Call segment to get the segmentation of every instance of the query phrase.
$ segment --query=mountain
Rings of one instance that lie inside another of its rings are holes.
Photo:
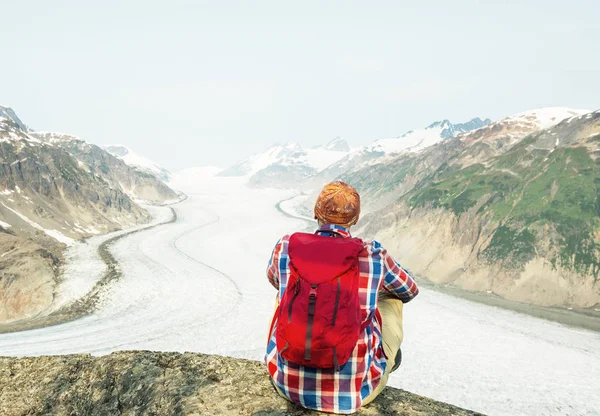
[[[269,148],[264,152],[254,155],[237,163],[231,167],[219,173],[218,176],[248,176],[248,185],[255,187],[287,187],[292,183],[296,183],[310,177],[348,154],[349,146],[345,140],[337,138],[323,146],[307,149],[303,149],[298,143],[277,144]]]
[[[160,204],[177,199],[178,195],[156,177],[131,167],[109,153],[74,136],[56,133],[35,132],[20,121],[12,109],[0,106],[0,222],[0,321],[20,319],[37,313],[51,303],[56,282],[60,279],[59,268],[64,247],[76,240],[150,221],[150,215],[132,200],[137,198]]]
[[[120,186],[111,187],[102,176],[110,172],[107,167],[104,172],[94,173],[89,166],[65,149],[74,139],[70,138],[59,143],[45,136],[22,130],[20,125],[11,119],[3,118],[0,122],[0,206],[3,222],[11,224],[13,229],[41,229],[32,223],[52,232],[43,231],[48,235],[64,242],[71,238],[78,238],[96,233],[84,231],[95,227],[98,231],[118,228],[136,223],[147,218],[146,213],[135,205]],[[68,238],[56,238],[60,234]]]
[[[358,168],[398,153],[417,152],[442,140],[488,125],[492,121],[475,118],[465,123],[453,124],[446,120],[434,123],[423,129],[412,130],[397,138],[391,139],[381,139],[357,149],[351,149],[345,140],[337,137],[325,145],[304,150],[298,143],[284,144],[277,144],[260,153],[240,161],[218,174],[222,176],[248,176],[248,186],[285,188],[291,185],[310,189],[317,188],[339,176]]]
[[[399,137],[390,139],[380,139],[354,150],[316,175],[310,182],[310,187],[317,188],[330,181],[342,175],[348,176],[354,171],[375,163],[384,163],[384,160],[393,158],[395,154],[401,153],[405,154],[416,153],[438,142],[488,125],[491,121],[487,119],[474,118],[466,123],[453,124],[447,120],[435,122],[422,129],[411,130]]]
[[[297,154],[302,151],[301,147],[296,143],[291,143],[281,144],[277,143],[260,153],[256,154],[240,161],[236,163],[232,166],[218,173],[217,176],[250,176],[287,156]]]
[[[463,123],[453,124],[446,120],[439,122],[434,123],[427,128],[432,129],[438,126],[441,126],[442,130],[440,134],[441,138],[445,138],[457,136],[457,135],[481,128],[482,127],[491,123],[490,119],[481,120],[479,117],[476,117],[467,122]]]
[[[350,182],[366,195],[367,205],[381,206],[411,189],[420,180],[433,173],[445,163],[458,164],[464,167],[481,162],[505,152],[527,135],[558,123],[564,119],[589,112],[586,110],[578,110],[563,108],[546,108],[521,113],[493,122],[484,121],[473,126],[484,125],[467,133],[462,133],[455,137],[441,138],[431,145],[416,152],[410,150],[394,154],[380,152],[374,158],[370,154],[357,152],[354,158],[350,157],[327,169],[323,174],[331,173],[329,179],[337,178]],[[436,130],[440,135],[447,127],[446,122],[436,122],[424,130]]]
[[[12,121],[21,131],[28,132],[31,130],[21,121],[12,108],[0,106],[0,119],[6,119]]]
[[[320,148],[322,149],[331,151],[344,152],[350,152],[351,149],[346,140],[340,137],[337,137],[325,145],[323,146],[318,146],[314,148],[318,149]]]
[[[77,160],[79,166],[88,172],[104,179],[110,187],[121,190],[134,200],[141,200],[156,204],[163,204],[177,200],[179,196],[155,174],[147,169],[142,169],[128,164],[123,160],[106,151],[98,146],[88,143],[75,136],[61,133],[31,132],[30,136],[62,149]]]
[[[146,158],[137,154],[127,147],[122,145],[113,145],[104,147],[104,150],[119,158],[129,165],[156,176],[165,182],[169,181],[171,176],[170,172],[161,166]]]
[[[368,152],[391,154],[402,152],[417,152],[442,140],[463,133],[483,127],[491,122],[489,119],[483,120],[479,118],[474,118],[468,122],[454,125],[447,120],[432,123],[427,127],[423,129],[412,130],[395,139],[380,139],[360,150]]]
[[[600,178],[600,112],[553,108],[530,111],[506,118],[470,133],[438,143],[417,154],[401,155],[386,162],[363,167],[343,176],[370,197],[388,198],[386,205],[365,216],[362,223],[365,232],[387,242],[388,250],[401,254],[399,260],[414,272],[438,283],[455,285],[466,289],[487,291],[509,299],[543,305],[563,305],[582,308],[600,305],[600,285],[596,284],[600,269],[600,199],[597,189]]]
[[[589,110],[572,109],[555,107],[556,108],[545,108],[528,111],[507,117],[478,130],[475,134],[471,134],[464,137],[464,145],[471,148],[467,155],[460,161],[464,165],[468,165],[501,153],[509,149],[520,140],[527,135],[534,132],[551,127],[566,119],[584,114],[589,112]]]

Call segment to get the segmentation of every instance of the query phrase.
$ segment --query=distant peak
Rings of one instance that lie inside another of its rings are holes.
[[[546,107],[544,108],[538,108],[519,113],[508,117],[502,120],[510,122],[525,122],[534,123],[539,129],[543,129],[551,127],[568,118],[582,115],[590,112],[589,110],[568,108],[566,107]]]
[[[323,149],[332,151],[336,151],[349,152],[350,148],[346,140],[339,136],[328,142],[324,147],[323,145]]]
[[[123,157],[131,153],[130,149],[127,147],[123,145],[108,145],[110,146],[106,146],[102,147],[108,152],[114,155],[114,156]]]
[[[22,122],[11,107],[0,106],[0,118],[4,117],[7,118],[16,124],[19,129],[25,132],[29,132],[32,130]]]
[[[439,128],[446,128],[452,125],[450,121],[446,119],[443,119],[445,120],[435,122],[426,127],[426,129]]]
[[[327,143],[330,144],[346,141],[339,136],[336,136],[334,139]]]
[[[478,129],[487,125],[491,123],[490,119],[481,120],[479,117],[475,117],[468,121],[468,122],[456,124],[451,124],[444,129],[441,134],[443,138],[453,137],[459,134],[467,132]]]
[[[478,116],[464,123],[454,124],[447,119],[445,119],[438,121],[432,123],[423,130],[440,130],[439,134],[441,138],[453,137],[459,134],[474,130],[485,126],[491,123],[490,119],[481,120]],[[422,128],[417,130],[411,130],[401,136],[400,138],[405,138],[417,133],[418,132],[423,132]]]
[[[269,150],[284,149],[293,150],[297,150],[301,148],[301,147],[298,143],[294,142],[275,142],[266,149]]]

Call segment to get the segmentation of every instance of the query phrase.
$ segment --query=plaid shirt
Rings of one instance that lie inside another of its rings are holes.
[[[381,331],[381,318],[376,311],[378,291],[385,289],[406,303],[418,294],[417,285],[409,273],[397,264],[377,241],[365,242],[364,248],[359,254],[359,298],[363,315],[363,322],[370,322],[363,331],[349,360],[339,370],[311,368],[289,362],[279,355],[276,345],[277,313],[273,318],[265,359],[272,380],[282,393],[292,401],[307,408],[328,412],[349,414],[359,410],[363,401],[378,385],[386,367],[386,358],[383,351]],[[267,275],[270,282],[279,292],[279,301],[282,298],[290,272],[288,251],[289,235],[285,235],[275,246],[267,270]],[[330,224],[321,226],[317,232],[324,235],[327,230],[334,231],[346,238],[351,236],[345,227]]]

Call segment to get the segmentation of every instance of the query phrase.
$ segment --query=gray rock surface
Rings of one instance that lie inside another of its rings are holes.
[[[143,351],[129,351],[98,357],[83,355],[25,358],[0,358],[0,414],[5,415],[187,415],[311,415],[322,414],[298,407],[279,397],[269,383],[264,363],[196,353],[163,353]],[[359,415],[476,415],[476,413],[393,388],[387,388],[374,402],[358,411]]]
[[[54,297],[54,288],[59,275],[60,248],[56,245],[44,248],[35,242],[0,230],[0,329],[3,323],[29,318],[49,307]]]

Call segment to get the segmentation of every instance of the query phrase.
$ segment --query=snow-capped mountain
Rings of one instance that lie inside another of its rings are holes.
[[[447,120],[435,122],[425,128],[412,130],[396,138],[380,139],[370,144],[351,151],[347,155],[317,174],[311,181],[314,186],[319,186],[336,178],[341,175],[377,161],[382,158],[405,152],[416,153],[443,140],[473,131],[489,125],[490,119],[482,119],[478,117],[464,123],[454,124]]]
[[[478,117],[476,117],[467,122],[463,123],[453,124],[446,120],[441,121],[443,122],[436,122],[429,126],[430,128],[434,127],[439,124],[442,128],[440,135],[443,138],[453,137],[458,135],[464,133],[480,128],[491,123],[491,119],[482,120]]]
[[[3,118],[11,120],[16,124],[19,129],[25,132],[27,132],[31,130],[21,121],[12,108],[8,107],[0,106],[0,119]]]
[[[59,146],[57,141],[44,141],[44,134],[39,135],[20,122],[12,110],[0,107],[0,111],[11,117],[0,117],[0,166],[4,167],[0,172],[0,217],[4,230],[10,230],[14,238],[27,238],[50,249],[58,242],[68,244],[75,239],[101,233],[117,228],[148,220],[148,214],[135,205],[119,187],[112,187],[99,175],[94,174],[89,166],[76,157],[72,148],[61,144],[69,141],[65,138]],[[0,240],[7,237],[0,232]]]
[[[254,155],[237,163],[231,167],[219,173],[218,176],[248,176],[248,183],[253,186],[270,187],[288,186],[290,182],[302,180],[319,172],[347,155],[350,148],[345,140],[337,138],[323,146],[308,149],[304,149],[298,143],[277,144],[269,148],[265,152]]]
[[[487,166],[491,160],[501,156],[520,144],[526,137],[537,138],[536,151],[541,151],[543,147],[549,150],[560,145],[566,140],[578,140],[588,132],[581,128],[574,133],[569,132],[575,126],[582,126],[582,122],[576,122],[582,117],[593,117],[588,110],[546,108],[533,110],[507,117],[475,130],[450,138],[445,139],[418,152],[405,152],[388,154],[382,153],[383,157],[373,157],[369,159],[370,153],[350,154],[355,158],[347,158],[318,175],[319,183],[315,183],[315,188],[326,180],[338,178],[354,185],[365,198],[365,208],[370,205],[382,208],[389,202],[410,191],[429,177],[438,177],[443,166],[450,170],[464,169],[470,166]]]
[[[590,112],[589,110],[558,107],[550,107],[531,110],[506,117],[468,134],[461,136],[461,140],[466,145],[471,147],[467,157],[459,162],[464,166],[477,163],[490,157],[506,151],[519,142],[528,135],[538,131],[550,128],[566,120],[575,118]]]
[[[132,199],[141,199],[161,203],[179,198],[175,192],[153,175],[146,174],[128,166],[125,162],[98,147],[72,135],[52,132],[37,132],[26,126],[10,108],[0,106],[0,164],[6,167],[0,171],[0,219],[18,233],[21,229],[27,235],[40,231],[56,240],[63,242],[128,226],[147,220],[148,214],[134,203]]]
[[[402,235],[397,246],[390,248],[403,254],[403,260],[412,271],[438,283],[455,285],[470,290],[486,290],[509,299],[546,305],[568,305],[585,309],[600,303],[600,292],[595,288],[600,262],[600,253],[594,249],[600,242],[598,222],[597,164],[600,153],[600,111],[559,108],[542,108],[510,116],[467,134],[444,140],[418,153],[402,153],[359,167],[340,176],[359,189],[364,214],[371,210],[370,217],[363,216],[362,233],[381,239]],[[557,281],[561,284],[561,291],[553,291]]]
[[[157,176],[164,181],[168,182],[171,176],[170,172],[161,166],[151,160],[136,153],[127,147],[122,145],[111,145],[104,147],[104,150],[119,158],[129,165],[137,168],[143,171],[146,171]]]
[[[549,128],[568,118],[579,116],[589,113],[591,110],[581,109],[575,109],[564,107],[546,107],[527,111],[510,116],[500,121],[510,122],[516,125],[521,125],[529,127],[534,125],[538,130]]]
[[[349,145],[348,144],[345,140],[338,136],[334,139],[325,145],[321,146],[316,146],[315,149],[319,149],[320,148],[325,150],[343,152],[348,152],[351,150]]]
[[[473,159],[463,163],[474,163],[481,158],[477,154],[479,147],[484,146],[482,156],[486,158],[499,149],[513,144],[532,132],[551,127],[568,118],[584,114],[589,111],[566,108],[543,108],[520,113],[492,123],[490,119],[475,118],[463,123],[453,123],[446,119],[432,123],[424,128],[411,130],[399,137],[377,140],[370,144],[351,150],[345,140],[337,138],[325,145],[308,149],[304,149],[296,143],[272,146],[264,152],[245,159],[220,173],[221,176],[246,176],[250,185],[260,187],[284,187],[292,185],[311,188],[319,186],[338,177],[372,165],[394,160],[401,155],[418,154],[436,144],[457,136],[467,144],[471,142],[478,144],[469,154]]]
[[[490,119],[481,120],[480,118],[475,118],[465,123],[453,124],[448,120],[435,122],[423,129],[412,130],[397,138],[389,139],[381,139],[358,150],[368,152],[382,152],[387,154],[403,152],[417,152],[442,140],[451,137],[473,130],[480,128],[491,123]]]
[[[249,185],[260,187],[285,187],[291,184],[298,186],[303,181],[308,187],[317,186],[353,169],[378,158],[403,152],[417,152],[447,138],[462,134],[488,125],[492,120],[475,118],[465,123],[454,124],[447,120],[436,122],[423,129],[412,130],[397,138],[381,139],[360,148],[352,149],[345,140],[338,137],[323,146],[304,149],[297,143],[277,144],[263,152],[252,156],[239,162],[217,175],[223,176],[247,176]]]
[[[256,154],[240,161],[219,173],[218,176],[250,176],[272,164],[284,159],[289,156],[293,158],[296,153],[301,153],[302,149],[297,143],[291,143],[281,144],[277,143],[260,153]]]
[[[80,239],[148,222],[151,218],[148,212],[134,201],[140,199],[157,203],[166,203],[181,197],[157,177],[132,167],[106,151],[73,135],[51,132],[37,132],[26,126],[11,108],[0,106],[0,322],[20,319],[38,314],[52,303],[56,294],[56,286],[59,281],[64,248]]]

